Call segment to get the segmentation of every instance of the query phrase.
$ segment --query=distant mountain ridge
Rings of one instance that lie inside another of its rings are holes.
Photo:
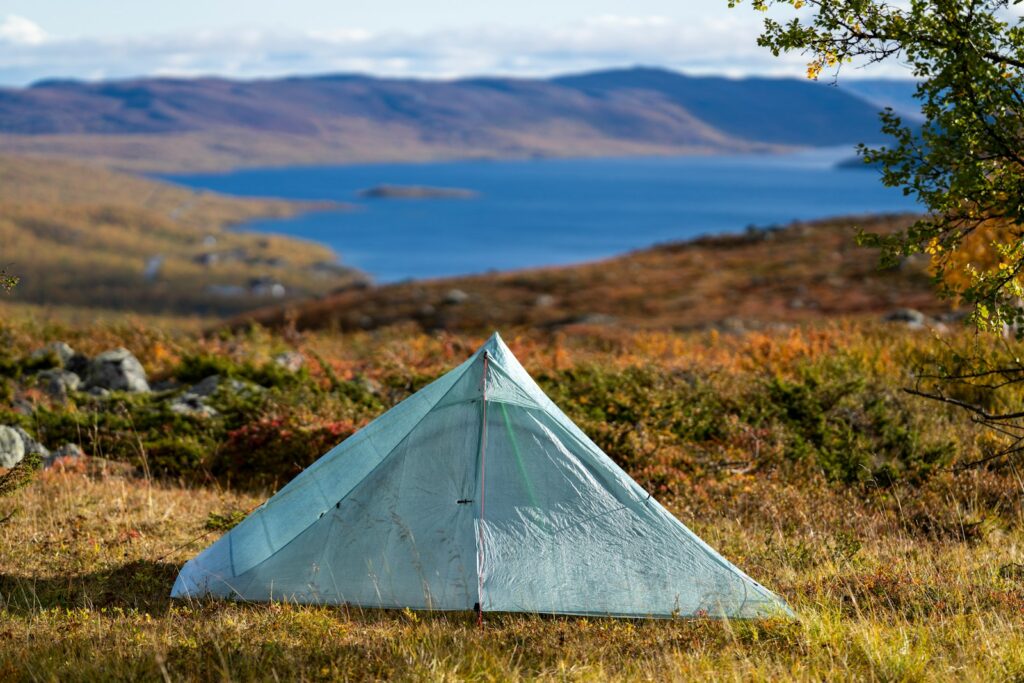
[[[0,90],[0,150],[93,159],[117,165],[150,170],[192,170],[249,166],[416,160],[447,158],[709,153],[770,151],[792,147],[841,145],[875,141],[879,136],[878,105],[853,91],[796,79],[694,77],[663,69],[630,68],[543,79],[477,78],[450,80],[387,79],[356,75],[319,76],[243,81],[216,78],[184,79],[151,78],[111,82],[43,81],[26,88]]]

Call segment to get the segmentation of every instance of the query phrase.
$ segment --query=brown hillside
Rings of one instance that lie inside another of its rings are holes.
[[[331,267],[336,257],[327,247],[287,237],[238,233],[228,229],[231,225],[259,217],[289,215],[318,206],[275,200],[234,198],[180,187],[79,164],[0,156],[0,266],[21,277],[21,283],[5,302],[178,314],[234,314],[267,304],[276,293],[286,298],[305,297],[329,291],[361,277],[357,272]]]
[[[658,246],[605,261],[572,266],[414,282],[340,292],[309,303],[265,309],[233,321],[237,326],[252,321],[275,327],[365,329],[410,322],[424,329],[477,330],[515,326],[556,329],[579,324],[648,328],[698,329],[702,328],[743,329],[843,315],[876,316],[902,306],[937,315],[943,311],[922,263],[911,261],[896,269],[879,271],[875,252],[856,246],[854,238],[856,227],[885,232],[908,223],[909,215],[836,219],[794,224],[781,229],[751,230],[741,235],[707,238]]]

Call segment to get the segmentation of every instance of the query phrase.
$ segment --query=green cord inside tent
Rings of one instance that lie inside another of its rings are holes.
[[[505,403],[499,403],[504,421],[508,437],[515,455],[518,468],[524,483],[531,506],[537,507],[537,501],[531,484],[526,471],[517,442],[512,429]]]

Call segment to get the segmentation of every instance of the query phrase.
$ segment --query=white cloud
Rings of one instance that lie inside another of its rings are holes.
[[[39,25],[24,17],[16,15],[7,15],[0,23],[0,43],[9,43],[15,45],[25,45],[29,46],[40,45],[46,42],[47,34]]]
[[[0,23],[0,83],[21,84],[44,78],[93,78],[98,74],[113,78],[160,74],[166,76],[220,75],[243,78],[309,73],[358,72],[395,76],[452,77],[485,74],[535,76],[637,64],[656,65],[697,73],[802,75],[805,61],[799,54],[775,58],[755,45],[759,24],[740,13],[724,13],[714,18],[686,21],[657,16],[598,15],[572,24],[532,29],[490,25],[415,33],[371,31],[357,27],[324,27],[309,31],[274,31],[254,28],[131,37],[82,39],[49,36],[30,20],[12,16]]]

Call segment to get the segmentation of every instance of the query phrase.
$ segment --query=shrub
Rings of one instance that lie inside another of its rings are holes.
[[[303,368],[296,372],[287,369],[273,362],[256,365],[250,362],[237,362],[225,356],[203,353],[185,355],[173,371],[173,376],[183,383],[194,383],[213,375],[229,378],[248,380],[264,387],[289,387],[307,382],[310,378],[307,370]]]
[[[212,473],[230,482],[239,482],[251,485],[276,485],[285,483],[328,451],[356,431],[356,423],[346,420],[308,424],[302,422],[293,415],[276,417],[264,417],[229,432],[225,441],[217,452],[211,468]]]

